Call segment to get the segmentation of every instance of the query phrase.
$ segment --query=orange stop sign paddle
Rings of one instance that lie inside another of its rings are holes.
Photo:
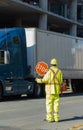
[[[38,62],[36,66],[36,72],[40,75],[42,76],[45,75],[48,70],[48,66],[45,62],[41,61],[42,62]]]

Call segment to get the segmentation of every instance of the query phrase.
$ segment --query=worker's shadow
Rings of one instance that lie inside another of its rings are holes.
[[[83,116],[74,116],[74,117],[66,119],[60,120],[60,122],[66,121],[77,120],[83,120]]]

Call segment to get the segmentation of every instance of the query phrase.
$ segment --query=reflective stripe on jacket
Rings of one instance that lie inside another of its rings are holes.
[[[49,71],[44,75],[43,79],[41,80],[42,83],[45,83],[45,91],[46,91],[46,94],[59,94],[60,93],[60,84],[62,84],[63,81],[62,73],[61,70],[57,67],[55,66],[50,67]],[[52,70],[56,73],[58,69],[58,73],[56,74],[56,76],[58,79],[59,80],[59,83],[58,82],[56,78],[55,79],[52,78],[54,77],[54,73],[52,72]],[[51,69],[53,69],[51,70]],[[60,84],[59,83],[60,83]]]

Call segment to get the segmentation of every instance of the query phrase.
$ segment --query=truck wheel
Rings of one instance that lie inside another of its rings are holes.
[[[35,90],[34,94],[35,92],[35,97],[39,98],[40,96],[41,98],[42,88],[40,84],[35,84]]]
[[[2,84],[0,82],[0,102],[2,100],[3,96]]]

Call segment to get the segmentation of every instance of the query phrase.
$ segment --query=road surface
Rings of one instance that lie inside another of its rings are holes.
[[[76,130],[80,129],[82,130],[83,122],[83,94],[76,95],[68,94],[68,95],[66,94],[65,96],[61,97],[60,104],[60,122],[56,123],[57,122],[49,123],[45,121],[44,122],[45,116],[45,112],[46,114],[45,107],[45,98],[39,99],[30,99],[26,98],[16,99],[7,100],[0,102],[0,130]]]

